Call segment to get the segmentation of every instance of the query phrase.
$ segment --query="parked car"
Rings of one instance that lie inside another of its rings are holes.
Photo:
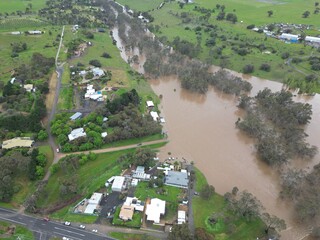
[[[70,226],[71,224],[71,223],[67,221],[63,223],[65,224],[63,225]]]
[[[85,229],[85,225],[81,225],[79,226],[81,229]]]
[[[195,193],[193,194],[198,196],[200,194],[197,192],[193,192]]]

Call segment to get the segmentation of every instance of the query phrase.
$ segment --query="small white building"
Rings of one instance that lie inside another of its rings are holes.
[[[37,30],[31,31],[33,30],[29,31],[28,30],[28,34],[33,35],[38,35],[42,34],[42,31]]]
[[[306,36],[305,39],[305,41],[315,43],[320,43],[320,38],[318,37]]]
[[[76,112],[76,113],[72,115],[69,119],[73,121],[79,118],[81,118],[82,114],[81,112]]]
[[[121,192],[125,181],[125,177],[121,176],[115,176],[112,186],[112,191],[117,192]]]
[[[147,204],[146,209],[147,220],[149,221],[153,221],[154,223],[159,224],[160,222],[160,217],[164,215],[165,213],[165,206],[166,202],[157,198],[152,198],[150,204]]]
[[[149,108],[153,108],[154,106],[154,105],[153,101],[146,101],[147,107]]]
[[[143,212],[144,208],[144,202],[141,201],[135,197],[127,197],[125,201],[124,205],[133,206],[134,208],[134,210],[138,211]]]
[[[27,92],[31,92],[33,89],[33,84],[27,84],[23,85],[23,88],[26,89]]]
[[[134,178],[133,180],[132,178],[131,185],[131,186],[135,186],[134,187],[138,185],[139,181],[139,180]]]
[[[101,135],[102,138],[104,138],[108,135],[107,132],[102,132]]]
[[[83,128],[79,128],[72,130],[70,134],[68,135],[69,141],[73,141],[73,140],[81,137],[85,137],[86,135],[86,134]]]
[[[179,210],[178,213],[178,220],[177,218],[178,224],[182,224],[186,222],[186,212],[184,211]]]
[[[158,113],[154,111],[151,111],[150,114],[154,121],[158,121],[159,117]]]

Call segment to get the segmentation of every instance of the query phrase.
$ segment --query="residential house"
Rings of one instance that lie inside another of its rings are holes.
[[[137,166],[137,167],[133,174],[132,175],[133,178],[144,180],[150,179],[151,175],[150,177],[150,174],[146,174],[145,171],[145,167],[141,166]]]
[[[153,108],[154,106],[154,105],[153,101],[146,101],[147,107],[149,108]]]
[[[178,217],[177,222],[178,224],[182,224],[186,222],[186,212],[184,211],[179,210],[178,213]]]
[[[154,111],[151,111],[150,114],[154,121],[158,121],[159,117],[158,113]]]
[[[103,197],[103,194],[101,193],[97,193],[95,192],[88,201],[88,205],[87,205],[85,210],[84,213],[89,214],[94,214],[96,210],[97,210],[100,203]]]
[[[102,69],[98,68],[94,68],[91,70],[94,76],[97,77],[101,77],[105,75],[104,71]]]
[[[134,208],[134,210],[138,211],[143,212],[144,208],[144,202],[143,202],[138,199],[134,197],[127,197],[124,204],[125,205],[129,206],[133,206]]]
[[[26,89],[27,92],[29,92],[33,91],[33,84],[27,84],[23,85],[23,88]]]
[[[147,216],[147,221],[151,221],[155,224],[159,224],[160,223],[160,219],[165,213],[165,208],[166,202],[157,198],[154,198],[150,200],[150,204],[147,204],[145,213]]]
[[[79,128],[72,130],[70,134],[68,135],[69,141],[73,141],[73,140],[81,137],[85,137],[86,135],[86,134],[83,128]]]
[[[119,218],[125,221],[132,220],[134,212],[134,207],[132,206],[127,205],[123,204],[123,207],[122,205],[121,210],[119,214]]]
[[[174,171],[168,171],[166,176],[165,177],[165,185],[173,186],[181,188],[188,188],[189,181],[188,176],[188,175],[187,171],[180,171],[182,172]]]

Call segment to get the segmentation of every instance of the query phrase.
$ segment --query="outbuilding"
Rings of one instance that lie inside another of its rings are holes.
[[[71,120],[73,121],[79,118],[81,118],[82,114],[81,112],[77,112],[71,116],[70,119]]]
[[[112,186],[112,191],[117,192],[121,192],[125,181],[125,177],[121,176],[116,176],[114,179]]]

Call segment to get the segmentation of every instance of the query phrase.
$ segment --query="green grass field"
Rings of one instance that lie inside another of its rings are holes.
[[[199,0],[192,4],[185,5],[181,10],[177,2],[170,2],[165,4],[162,9],[151,11],[149,12],[155,19],[152,25],[160,27],[160,31],[154,33],[158,36],[166,36],[170,42],[177,36],[192,43],[197,43],[197,36],[194,30],[197,26],[202,26],[199,17],[204,15],[194,11],[195,7],[202,7],[216,11],[211,13],[208,23],[214,25],[218,25],[218,37],[215,38],[216,44],[212,49],[214,54],[217,48],[222,48],[222,55],[227,59],[223,60],[215,56],[210,56],[210,48],[205,45],[206,40],[210,38],[209,33],[204,31],[204,27],[202,27],[200,45],[202,50],[198,56],[201,60],[210,62],[216,65],[226,64],[226,67],[241,73],[244,66],[249,64],[254,65],[254,71],[252,75],[277,81],[283,82],[289,79],[304,80],[305,76],[285,64],[285,60],[281,59],[281,54],[285,52],[289,52],[291,57],[299,57],[303,51],[303,56],[308,56],[312,54],[320,55],[310,47],[302,44],[288,44],[272,38],[266,38],[264,34],[259,34],[245,28],[249,25],[254,24],[261,27],[272,23],[284,23],[307,24],[312,25],[312,29],[307,32],[315,36],[319,34],[320,25],[319,16],[313,13],[315,8],[314,1],[295,0],[291,1],[286,0],[282,1],[275,0],[269,1],[243,0],[209,1]],[[216,8],[216,4],[225,5],[225,13],[236,13],[238,20],[237,24],[233,24],[227,21],[217,21],[216,17],[219,11]],[[238,55],[232,48],[240,46],[245,43],[258,46],[263,43],[266,47],[266,51],[270,51],[270,54],[265,54],[256,47],[250,46],[251,52],[245,56]],[[150,4],[148,0],[140,0],[133,2],[126,0],[120,0],[120,3],[129,5],[133,10],[144,10]],[[184,24],[179,16],[182,12],[189,14],[192,21]],[[259,69],[262,63],[268,63],[271,67],[271,71],[267,72]],[[307,74],[318,74],[320,73],[312,71],[308,65],[304,71]],[[311,12],[309,18],[302,18],[302,13],[307,10]],[[273,15],[269,18],[267,12],[273,10]],[[319,92],[319,86],[315,86],[313,90]],[[220,39],[223,34],[226,38],[226,42]]]
[[[246,240],[255,239],[258,237],[262,237],[264,233],[264,226],[263,222],[259,220],[248,222],[241,218],[235,221],[232,221],[232,224],[234,224],[235,228],[233,232],[228,233],[228,226],[223,222],[219,222],[213,226],[208,223],[208,219],[212,213],[223,212],[227,215],[231,217],[233,215],[229,212],[224,211],[226,204],[222,195],[215,194],[210,200],[205,200],[198,196],[193,197],[193,210],[195,227],[203,228],[210,233],[214,234],[217,240],[225,240],[223,239],[236,240],[241,239]],[[196,191],[200,191],[207,182],[203,174],[197,169],[195,169],[196,173]]]
[[[1,0],[0,7],[0,12],[3,13],[7,12],[7,13],[11,14],[11,12],[15,12],[15,11],[19,10],[24,12],[26,8],[27,6],[28,8],[30,3],[32,6],[32,11],[37,11],[46,5],[44,0]]]

